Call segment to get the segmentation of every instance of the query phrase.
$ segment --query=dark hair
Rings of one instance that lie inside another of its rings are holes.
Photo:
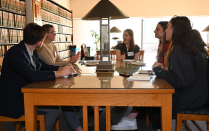
[[[39,25],[35,23],[30,23],[28,24],[27,24],[25,28],[23,30],[23,38],[24,42],[28,44],[29,45],[34,45],[38,42],[43,40],[45,36],[45,30]]]
[[[53,25],[49,24],[45,24],[41,27],[43,27],[47,33],[49,32],[50,28],[55,27]]]
[[[163,44],[162,41],[159,41],[159,45],[157,53],[157,58],[156,56],[157,61],[158,61],[163,48],[166,43],[168,43],[168,41],[166,39],[166,35],[165,29],[166,31],[167,27],[168,21],[161,21],[157,24],[161,25],[161,27],[162,27],[164,32],[165,32],[165,34],[163,38]]]
[[[135,47],[134,34],[132,30],[130,29],[126,29],[125,31],[124,29],[124,32],[127,31],[125,32],[129,32],[128,33],[132,38],[130,41],[130,48],[129,46],[130,50],[130,51],[134,51]],[[124,49],[125,48],[125,44],[123,43],[121,43],[121,47]]]
[[[167,59],[169,60],[171,53],[172,50],[174,46],[179,45],[181,46],[182,51],[184,51],[186,53],[191,53],[195,55],[197,55],[197,53],[199,50],[197,46],[196,47],[196,42],[198,41],[202,42],[203,46],[207,46],[204,42],[198,30],[192,30],[192,27],[189,19],[185,16],[174,16],[170,21],[172,25],[173,29],[172,38],[172,43],[170,48],[169,51]],[[205,50],[205,54],[208,55],[206,51]]]

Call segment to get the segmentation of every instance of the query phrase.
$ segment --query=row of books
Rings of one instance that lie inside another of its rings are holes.
[[[12,12],[21,14],[25,14],[25,0],[0,0],[0,8],[1,8],[5,10],[11,11]]]
[[[67,50],[68,50],[70,45],[72,45],[72,43],[54,43],[54,44],[56,47],[58,51]]]
[[[3,45],[5,46],[0,46],[0,57],[1,57],[5,56],[6,52],[7,49],[7,51],[14,45]]]
[[[23,40],[23,30],[19,30],[9,29],[0,28],[0,44],[16,43],[21,42],[19,41]]]
[[[4,11],[0,11],[0,26],[13,27],[20,28],[24,28],[26,25],[26,17],[24,16],[11,13],[6,12]]]
[[[70,20],[56,15],[43,10],[41,10],[41,14],[42,20],[44,20],[56,23],[64,25],[71,27],[72,27],[72,21]]]
[[[61,59],[65,59],[64,58],[70,57],[70,50],[66,51],[58,52],[59,55]]]
[[[68,42],[72,41],[71,36],[71,35],[57,34],[55,38],[55,42]]]
[[[55,5],[52,3],[46,0],[41,0],[41,5],[42,9],[46,10],[53,13],[69,19],[72,19],[72,14],[69,12],[61,8],[56,5]]]
[[[54,24],[48,22],[42,21],[43,26],[45,24],[50,24],[54,26],[56,32],[70,34],[72,34],[72,28],[67,27],[65,26]]]

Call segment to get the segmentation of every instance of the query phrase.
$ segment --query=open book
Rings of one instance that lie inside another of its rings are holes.
[[[136,74],[133,76],[131,76],[126,80],[131,81],[148,81],[152,78],[149,77],[152,77],[147,74]]]

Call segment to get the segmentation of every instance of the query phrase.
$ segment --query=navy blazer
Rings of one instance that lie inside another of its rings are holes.
[[[18,118],[22,115],[24,114],[24,104],[23,93],[21,93],[21,88],[24,86],[29,85],[27,84],[37,81],[52,80],[56,79],[54,71],[57,71],[59,67],[46,64],[38,55],[38,54],[37,50],[34,50],[33,54],[33,58],[35,62],[36,66],[36,70],[31,63],[30,58],[25,45],[23,41],[22,40],[19,44],[14,46],[9,49],[4,58],[2,68],[0,82],[0,116],[5,116],[14,118]]]

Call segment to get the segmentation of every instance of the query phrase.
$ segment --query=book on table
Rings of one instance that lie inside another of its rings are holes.
[[[151,78],[152,77],[147,74],[136,74],[133,76],[131,76],[126,80],[131,81],[149,81]]]
[[[138,70],[139,74],[151,74],[155,73],[151,70],[139,70],[139,72]]]

